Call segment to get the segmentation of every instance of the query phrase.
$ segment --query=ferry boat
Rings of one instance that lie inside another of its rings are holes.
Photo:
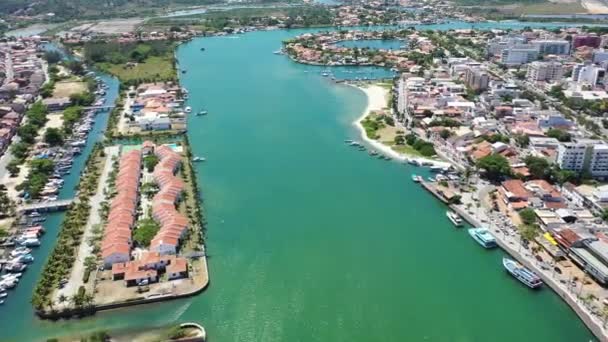
[[[495,239],[491,234],[486,228],[472,228],[468,230],[469,235],[483,247],[487,249],[493,248],[497,246]]]
[[[446,215],[451,222],[457,227],[461,227],[463,225],[463,221],[462,219],[457,213],[450,210],[449,209],[446,213]]]
[[[535,273],[514,260],[504,257],[503,258],[503,265],[508,272],[514,277],[521,282],[530,288],[533,289],[539,288],[543,283],[541,279]]]

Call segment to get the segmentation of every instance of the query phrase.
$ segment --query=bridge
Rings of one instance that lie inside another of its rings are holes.
[[[30,204],[24,205],[17,208],[17,211],[20,213],[27,214],[33,212],[48,212],[64,210],[68,209],[74,201],[73,199],[66,199],[64,200],[50,201]]]
[[[106,106],[93,106],[83,107],[84,110],[110,110],[115,108],[115,105],[108,105]]]

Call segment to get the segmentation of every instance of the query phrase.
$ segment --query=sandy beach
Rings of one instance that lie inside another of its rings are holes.
[[[581,5],[586,9],[588,13],[593,14],[604,14],[608,13],[608,7],[607,3],[601,0],[582,0]]]
[[[436,166],[447,167],[451,165],[450,163],[422,157],[403,154],[396,151],[390,147],[376,140],[368,138],[364,128],[361,123],[372,111],[387,109],[387,101],[390,90],[381,86],[372,84],[367,86],[355,86],[367,95],[367,106],[362,114],[354,123],[360,133],[361,138],[379,152],[385,155],[398,160],[404,161],[413,159],[419,162],[429,162]]]

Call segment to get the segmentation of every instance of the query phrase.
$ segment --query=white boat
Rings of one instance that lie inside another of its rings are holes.
[[[488,229],[484,228],[472,228],[468,230],[469,235],[482,246],[487,249],[498,247],[494,237],[491,234]]]
[[[198,162],[207,160],[203,157],[200,157],[196,156],[192,158],[193,162]]]
[[[421,178],[415,174],[412,174],[411,178],[413,179],[411,180],[417,183],[421,182]]]
[[[503,265],[508,272],[514,277],[521,282],[527,286],[532,289],[536,289],[543,285],[542,280],[535,273],[514,260],[504,257],[503,258]]]
[[[31,253],[31,249],[24,247],[18,247],[11,251],[10,256],[12,257],[16,257],[22,255],[30,254]]]
[[[196,115],[197,116],[207,115],[208,113],[208,111],[204,110],[197,112]]]
[[[6,292],[2,292],[1,294],[0,292],[0,298],[6,298],[8,294]]]
[[[184,109],[186,113],[191,113],[192,109],[190,106],[186,106],[188,107],[184,107],[186,108]]]
[[[451,222],[457,227],[461,227],[463,225],[463,221],[461,217],[456,213],[450,210],[449,209],[446,213],[446,215]]]
[[[29,238],[31,239],[27,239],[22,242],[22,245],[26,247],[31,247],[40,246],[41,244],[40,240],[35,238]]]
[[[273,54],[279,55],[283,54],[282,50],[280,49],[275,51],[274,50]]]

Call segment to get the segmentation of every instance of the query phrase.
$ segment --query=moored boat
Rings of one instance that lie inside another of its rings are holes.
[[[521,282],[530,288],[535,289],[540,287],[543,283],[541,279],[532,271],[527,268],[516,261],[505,257],[503,257],[503,265],[508,272],[514,277]]]
[[[449,209],[446,213],[446,215],[451,222],[457,227],[461,227],[463,225],[463,221],[461,217],[455,212],[450,210]]]
[[[493,248],[497,246],[495,238],[491,234],[488,229],[484,228],[472,228],[468,230],[469,235],[483,247],[487,249]]]
[[[195,162],[205,161],[206,159],[204,157],[200,157],[197,156],[193,157],[192,161]]]
[[[418,183],[422,180],[415,174],[413,174],[411,175],[412,181],[413,181],[417,183]]]

